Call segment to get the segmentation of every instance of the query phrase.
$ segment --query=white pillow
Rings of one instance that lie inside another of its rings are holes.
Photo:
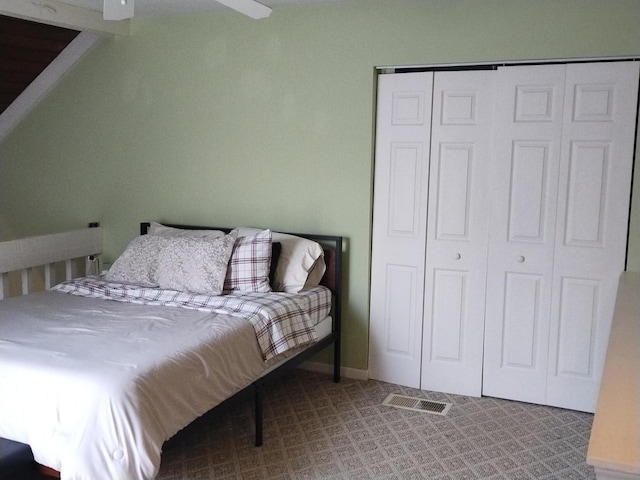
[[[237,237],[237,231],[235,230],[228,234],[218,238],[166,237],[166,244],[160,253],[158,259],[157,278],[159,286],[164,289],[186,291],[199,294],[218,295],[222,293],[228,262]]]
[[[157,236],[142,235],[133,239],[128,245],[122,254],[119,256],[105,275],[105,279],[109,281],[119,282],[134,283],[146,285],[156,285],[156,275],[158,252],[162,249],[165,239]]]
[[[224,231],[216,230],[192,230],[169,227],[155,222],[151,222],[147,233],[150,235],[154,235],[168,237],[179,237],[202,238],[219,238],[225,235]]]
[[[281,243],[282,248],[276,269],[274,281],[271,287],[274,291],[281,291],[291,293],[297,293],[306,286],[314,286],[307,283],[311,271],[318,265],[319,271],[315,272],[312,281],[320,280],[325,270],[323,249],[317,242],[294,235],[272,232],[272,241]],[[238,228],[240,237],[254,235],[263,230],[254,228]],[[320,257],[324,260],[319,262]]]
[[[262,293],[272,291],[269,280],[272,251],[271,230],[264,230],[254,235],[238,238],[233,248],[227,268],[227,272],[224,284],[224,293],[237,292],[257,292]]]

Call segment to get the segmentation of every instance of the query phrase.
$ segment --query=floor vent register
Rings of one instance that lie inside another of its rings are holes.
[[[382,405],[392,406],[392,407],[439,415],[446,415],[450,409],[452,405],[451,403],[436,401],[425,399],[410,397],[393,393],[388,395],[382,403]]]

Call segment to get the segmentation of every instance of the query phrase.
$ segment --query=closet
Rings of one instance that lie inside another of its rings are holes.
[[[380,74],[378,85],[373,219],[369,373],[371,378],[428,390],[478,396],[482,394],[593,412],[604,357],[618,278],[624,266],[637,107],[638,62],[603,62],[505,67],[494,69]]]

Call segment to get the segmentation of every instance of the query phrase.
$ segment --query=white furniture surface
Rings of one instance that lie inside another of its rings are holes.
[[[638,82],[638,64],[633,62],[592,63],[501,67],[494,71],[419,72],[381,75],[379,79],[374,197],[371,296],[370,377],[423,389],[478,396],[482,394],[590,411],[594,409],[619,274],[624,268]]]
[[[621,275],[602,379],[587,454],[587,463],[594,467],[598,480],[640,479],[640,272],[626,272]]]

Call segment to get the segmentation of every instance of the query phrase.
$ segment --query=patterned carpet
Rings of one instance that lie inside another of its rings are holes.
[[[264,446],[253,447],[253,409],[249,400],[206,415],[182,431],[164,446],[159,480],[234,479],[447,479],[454,480],[477,479],[595,479],[593,469],[584,463],[592,419],[591,414],[489,398],[478,398],[424,392],[381,382],[344,379],[336,385],[327,374],[296,370],[266,389]],[[389,392],[453,403],[446,417],[380,405]]]

